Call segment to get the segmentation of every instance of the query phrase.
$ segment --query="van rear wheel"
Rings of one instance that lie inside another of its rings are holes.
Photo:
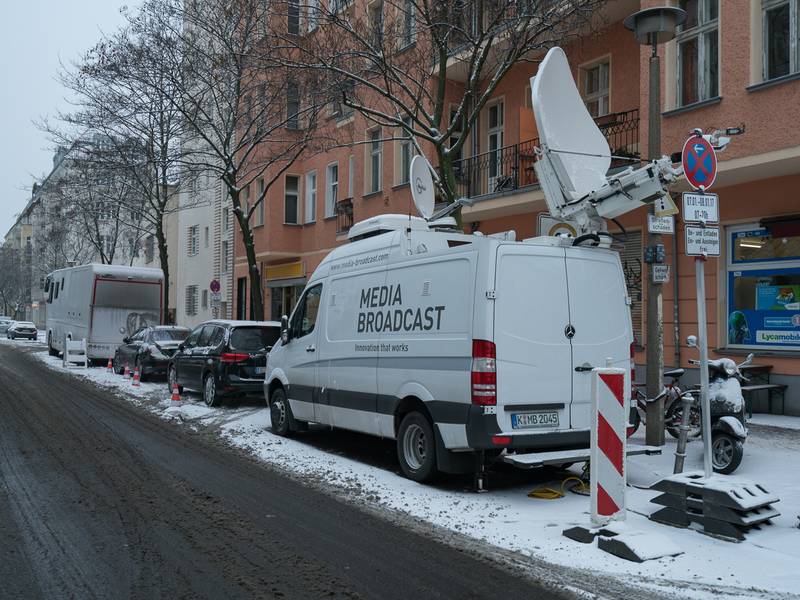
[[[52,347],[51,341],[51,337],[52,336],[48,335],[48,352],[49,356],[54,357],[58,357],[59,355],[58,351]]]
[[[436,466],[436,446],[433,428],[427,417],[418,412],[411,412],[404,417],[399,428],[397,440],[397,450],[399,463],[404,475],[414,481],[423,482],[432,480],[438,473]]]

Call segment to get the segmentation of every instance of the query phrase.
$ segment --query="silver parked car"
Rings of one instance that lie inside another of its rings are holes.
[[[38,332],[34,323],[22,321],[14,321],[7,329],[6,333],[8,339],[26,338],[32,340],[37,340]]]
[[[0,316],[0,333],[6,333],[8,329],[11,325],[13,322],[13,320],[7,317],[4,317]]]

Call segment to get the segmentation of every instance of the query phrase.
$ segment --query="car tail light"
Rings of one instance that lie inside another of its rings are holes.
[[[223,353],[220,357],[220,361],[224,363],[237,363],[245,361],[251,357],[247,354],[233,353]]]
[[[496,405],[496,386],[497,382],[496,365],[496,351],[494,342],[482,340],[473,340],[472,349],[471,388],[471,398],[472,404],[481,406]]]

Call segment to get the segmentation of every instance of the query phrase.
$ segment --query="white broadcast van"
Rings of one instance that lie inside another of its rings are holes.
[[[159,269],[111,265],[89,264],[52,271],[45,280],[47,345],[50,354],[56,356],[63,351],[66,335],[74,340],[87,339],[87,357],[91,360],[106,360],[113,357],[123,338],[148,325],[158,325],[162,323],[163,283],[163,272]]]
[[[415,203],[422,217],[383,215],[355,224],[349,232],[350,243],[332,251],[315,270],[290,318],[284,318],[282,339],[269,353],[265,388],[275,432],[286,435],[312,422],[396,440],[399,463],[406,477],[423,482],[438,472],[475,472],[479,490],[487,454],[524,467],[589,459],[592,368],[608,365],[630,369],[633,341],[629,300],[618,253],[613,249],[604,221],[663,197],[675,173],[668,159],[607,176],[611,158],[608,143],[586,111],[561,48],[549,51],[532,83],[533,105],[542,142],[536,167],[550,214],[573,224],[577,237],[539,237],[517,242],[512,232],[490,236],[462,233],[447,216],[453,205],[434,215],[431,170],[421,156],[412,161],[411,185]],[[630,398],[630,377],[625,378],[626,398]]]

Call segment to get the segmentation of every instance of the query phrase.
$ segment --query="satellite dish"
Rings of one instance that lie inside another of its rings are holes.
[[[600,188],[607,184],[606,175],[611,164],[610,149],[607,141],[588,112],[576,86],[564,51],[557,46],[548,51],[535,76],[531,78],[532,105],[541,142],[552,152],[551,157],[559,164],[555,165],[562,186],[577,199]]]
[[[417,155],[412,158],[410,169],[410,177],[412,198],[419,213],[424,219],[429,220],[433,214],[434,206],[434,188],[430,165],[423,155]]]

